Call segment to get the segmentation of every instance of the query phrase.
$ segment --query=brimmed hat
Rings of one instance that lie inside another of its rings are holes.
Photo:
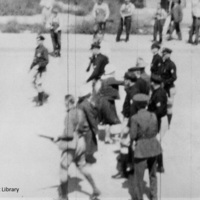
[[[93,43],[91,46],[90,50],[91,48],[91,50],[95,48],[98,49],[102,48],[99,46],[101,45],[97,43]]]
[[[171,52],[173,51],[169,48],[163,48],[162,53],[169,54],[173,53]]]
[[[149,100],[149,96],[148,96],[144,94],[136,94],[135,96],[134,94],[133,100],[136,102],[143,103],[147,103]]]
[[[147,65],[147,64],[142,57],[138,57],[136,61],[136,66],[128,69],[128,71],[133,72],[137,71],[141,71],[144,70]]]
[[[162,79],[161,76],[153,74],[151,76],[151,81],[155,83],[160,84],[162,83]]]
[[[41,35],[39,35],[38,34],[37,39],[42,41],[45,40],[45,37]]]
[[[129,80],[133,82],[136,82],[137,80],[137,78],[135,74],[130,72],[131,71],[129,71],[125,73],[124,78],[125,79]]]
[[[154,42],[151,46],[151,49],[156,49],[154,48],[160,49],[160,44],[155,42],[155,44]]]

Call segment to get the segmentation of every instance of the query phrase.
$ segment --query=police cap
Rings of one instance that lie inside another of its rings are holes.
[[[102,48],[99,46],[101,45],[97,43],[93,43],[91,46],[90,50],[91,48],[91,50],[95,48],[98,49]]]
[[[136,82],[137,80],[137,78],[135,74],[130,72],[131,71],[129,71],[125,73],[124,78],[125,79],[129,80],[133,82]]]
[[[144,103],[148,103],[149,99],[149,96],[148,96],[144,94],[139,93],[139,94],[134,95],[133,100],[136,102]]]
[[[154,48],[160,49],[160,44],[155,42],[155,43],[152,44],[151,49],[156,49]]]
[[[43,40],[41,41],[45,40],[45,37],[41,35],[38,35],[37,38],[39,40]]]
[[[173,53],[171,52],[173,51],[169,48],[164,48],[162,51],[162,53],[169,54]]]

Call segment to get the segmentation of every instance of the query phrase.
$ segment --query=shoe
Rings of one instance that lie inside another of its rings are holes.
[[[189,39],[187,43],[192,44],[193,44],[193,41]]]
[[[98,198],[101,194],[100,190],[97,189],[95,190],[94,191],[90,198],[91,200],[95,200],[98,199]]]
[[[157,168],[157,172],[160,173],[164,173],[165,171],[163,166],[158,166]]]
[[[116,39],[116,42],[120,42],[120,39]]]
[[[170,35],[169,38],[167,40],[169,41],[173,40],[173,39]]]
[[[114,142],[110,139],[105,139],[105,144],[112,144]]]

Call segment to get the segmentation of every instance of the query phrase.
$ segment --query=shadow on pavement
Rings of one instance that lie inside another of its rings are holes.
[[[128,176],[130,177],[122,183],[122,187],[125,188],[127,188],[129,193],[130,194],[132,198],[134,198],[134,194],[133,187],[134,189],[133,179],[133,175],[130,175],[132,176]],[[143,185],[144,189],[144,193],[150,200],[150,189],[148,186],[147,188],[147,184],[144,180]]]

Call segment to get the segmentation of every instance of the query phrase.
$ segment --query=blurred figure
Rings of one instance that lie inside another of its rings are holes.
[[[159,43],[162,43],[162,36],[163,28],[167,14],[163,8],[161,8],[161,4],[159,3],[158,3],[156,12],[155,17],[154,29],[153,36],[153,42],[157,42],[157,35],[159,32]]]
[[[120,10],[121,19],[120,22],[117,35],[116,40],[118,43],[120,40],[121,35],[123,31],[124,28],[126,31],[126,38],[125,40],[126,42],[129,41],[129,36],[131,29],[132,16],[135,9],[135,7],[133,3],[132,4],[130,0],[124,0],[124,2],[121,7]]]
[[[176,90],[174,82],[177,80],[177,71],[175,63],[170,59],[170,58],[172,51],[172,50],[168,48],[164,48],[162,51],[163,64],[162,65],[161,77],[163,81],[163,87],[167,93],[168,97],[168,107],[167,112],[168,122],[169,128],[171,123],[173,113],[173,109],[174,97],[176,93]]]
[[[105,131],[106,132],[105,139],[105,143],[108,144],[112,143],[111,135],[112,133],[112,127],[121,123],[117,114],[116,108],[115,101],[120,99],[119,92],[119,85],[123,85],[123,81],[119,81],[115,79],[115,69],[112,65],[108,65],[105,70],[104,74],[98,82],[96,83],[95,88],[95,93],[99,94],[98,95],[97,102],[99,113],[100,122],[106,126]],[[119,132],[117,133],[120,133],[120,129]]]
[[[92,13],[95,20],[94,34],[95,34],[99,31],[102,31],[104,35],[106,27],[106,22],[109,17],[110,13],[109,7],[108,4],[103,2],[103,0],[97,0],[96,4],[94,5]]]
[[[93,71],[89,78],[88,77],[87,82],[93,81],[93,85],[95,85],[95,82],[99,79],[100,79],[103,74],[104,74],[106,65],[110,62],[109,61],[108,57],[100,53],[100,50],[101,46],[97,43],[95,43],[91,45],[92,57],[90,59],[90,63],[86,71],[89,72],[91,67],[92,66],[94,70]]]
[[[193,5],[193,23],[190,33],[189,43],[191,43],[197,45],[198,45],[199,41],[199,36],[200,20],[200,2],[199,0],[196,2],[197,3]],[[193,34],[195,34],[195,40],[193,43],[193,38],[192,40]]]
[[[59,196],[61,200],[68,200],[68,184],[69,169],[70,165],[74,162],[84,176],[91,185],[93,190],[92,199],[100,195],[100,192],[96,185],[92,176],[88,168],[86,161],[86,144],[85,137],[87,133],[89,126],[87,122],[86,117],[82,110],[81,110],[75,106],[75,98],[71,95],[65,95],[66,114],[65,123],[65,128],[63,134],[59,137],[54,140],[57,144],[59,148],[62,152],[62,155],[60,165],[60,177]]]
[[[62,56],[61,55],[60,53],[61,49],[61,26],[60,19],[58,14],[58,10],[54,8],[52,11],[52,15],[50,19],[50,31],[53,47],[53,56],[58,57]]]
[[[156,172],[157,160],[157,156],[162,152],[160,144],[156,137],[158,132],[158,128],[157,121],[155,114],[150,112],[146,110],[147,104],[149,99],[147,95],[143,94],[138,94],[134,96],[133,101],[135,101],[138,110],[137,114],[133,115],[131,119],[130,134],[132,146],[134,153],[134,178],[133,195],[132,199],[137,200],[143,200],[144,186],[143,180],[146,167],[149,171],[150,193],[150,200],[158,200],[157,193],[157,177]]]
[[[172,36],[174,29],[175,29],[178,36],[178,39],[181,40],[182,40],[182,35],[181,31],[180,24],[183,18],[183,14],[182,7],[179,2],[179,0],[174,0],[174,5],[171,11],[171,27],[169,32],[169,36],[168,40],[172,40],[173,39]]]
[[[152,60],[150,69],[151,73],[151,74],[160,75],[161,73],[162,62],[162,58],[160,54],[159,55],[160,45],[158,43],[154,43],[153,45],[152,43],[151,50],[153,55],[153,59]]]
[[[47,24],[51,14],[51,12],[53,8],[55,1],[56,0],[41,0],[40,5],[42,8],[42,17],[43,25],[46,27]]]
[[[35,50],[35,53],[33,61],[30,67],[30,71],[36,66],[38,66],[36,73],[35,73],[33,82],[34,86],[37,90],[38,91],[38,95],[37,106],[42,106],[44,102],[48,97],[47,93],[46,95],[45,93],[42,86],[43,84],[43,75],[46,71],[46,67],[49,62],[48,51],[44,45],[43,43],[45,39],[42,35],[39,35],[37,38],[37,46]]]

